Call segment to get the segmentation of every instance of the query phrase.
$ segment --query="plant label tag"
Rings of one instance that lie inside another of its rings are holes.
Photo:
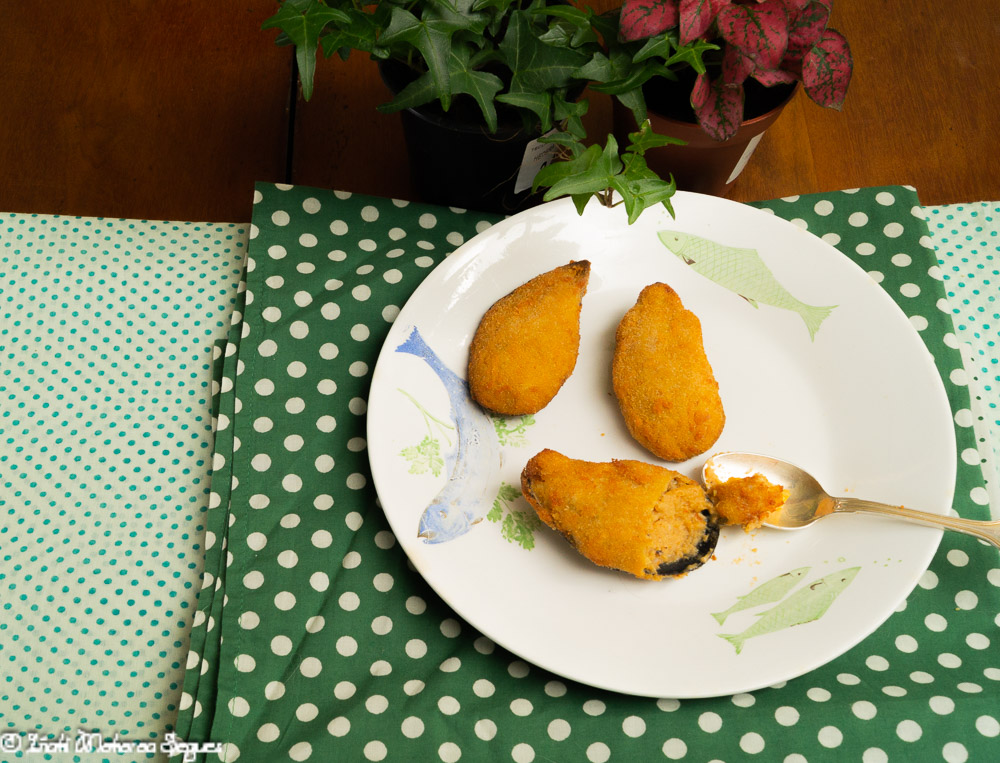
[[[531,188],[536,175],[544,167],[551,163],[556,157],[559,147],[554,144],[541,143],[539,139],[535,139],[527,144],[517,176],[514,191],[518,193]],[[552,130],[543,137],[553,134],[556,130]]]
[[[733,182],[740,175],[763,137],[765,133],[761,133],[750,140],[740,159],[726,182],[727,185]]]

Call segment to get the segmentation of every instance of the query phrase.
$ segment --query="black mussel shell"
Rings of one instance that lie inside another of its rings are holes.
[[[705,509],[702,513],[706,520],[705,532],[692,553],[679,559],[663,562],[656,568],[656,574],[664,576],[675,576],[689,572],[703,565],[711,556],[714,552],[718,543],[720,528],[717,520],[709,510]]]

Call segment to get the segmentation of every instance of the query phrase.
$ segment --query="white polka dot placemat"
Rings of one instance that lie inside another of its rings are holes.
[[[938,258],[957,336],[961,343],[970,385],[974,392],[972,399],[973,424],[984,460],[984,469],[995,517],[1000,519],[1000,348],[1000,202],[977,203],[924,207],[923,212],[928,223],[930,238]]]
[[[57,740],[64,734],[71,750],[118,737],[130,752],[110,759],[166,758],[158,751],[176,716],[194,607],[202,569],[204,528],[213,443],[210,408],[214,342],[226,335],[244,261],[248,226],[5,214],[0,219],[0,625],[0,759],[44,759],[29,753],[28,735]],[[48,759],[106,760],[109,753],[79,754]],[[140,743],[158,754],[139,753]]]
[[[257,184],[244,305],[217,367],[219,435],[208,513],[205,567],[177,727],[186,740],[223,745],[212,761],[473,761],[745,760],[893,760],[919,752],[927,760],[994,760],[1000,747],[1000,667],[996,647],[1000,607],[1000,564],[996,551],[964,536],[949,533],[916,589],[879,630],[843,656],[803,677],[753,693],[706,700],[645,699],[615,694],[567,681],[520,660],[478,633],[438,598],[408,563],[387,524],[370,480],[365,441],[366,395],[378,352],[398,310],[434,265],[497,218],[476,213],[306,188]],[[968,391],[939,271],[914,189],[895,187],[787,198],[757,205],[815,232],[862,266],[901,306],[937,361],[953,409],[960,454],[955,509],[965,517],[986,518],[989,506],[976,451]]]

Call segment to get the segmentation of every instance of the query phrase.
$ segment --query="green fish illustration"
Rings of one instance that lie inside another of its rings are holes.
[[[717,634],[734,646],[737,654],[741,652],[746,641],[752,638],[817,620],[823,616],[838,596],[856,577],[860,567],[852,567],[826,576],[817,580],[796,592],[783,602],[764,612],[758,621],[739,634]]]
[[[802,567],[778,576],[752,589],[748,594],[738,597],[737,602],[724,612],[711,613],[721,626],[728,616],[737,612],[765,604],[776,602],[783,598],[809,571],[811,567]]]
[[[698,273],[719,285],[739,295],[755,308],[761,303],[774,307],[792,311],[801,316],[813,340],[821,324],[836,306],[813,306],[798,300],[781,285],[759,255],[757,250],[730,247],[690,234],[673,231],[660,231],[657,236],[668,249]]]

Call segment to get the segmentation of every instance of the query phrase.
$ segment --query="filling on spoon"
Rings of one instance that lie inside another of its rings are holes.
[[[785,504],[789,493],[783,486],[774,484],[758,473],[750,476],[731,478],[722,482],[711,480],[708,493],[721,524],[740,525],[748,532],[760,527],[768,518]]]

